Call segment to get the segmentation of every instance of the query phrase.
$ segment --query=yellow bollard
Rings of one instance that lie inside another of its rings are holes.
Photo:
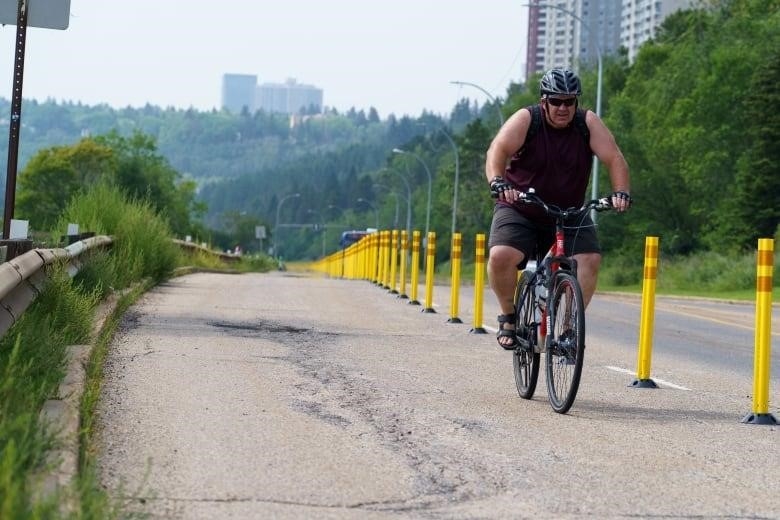
[[[384,231],[385,237],[384,247],[383,252],[384,256],[383,263],[383,275],[381,283],[382,287],[389,290],[390,288],[390,265],[391,243],[391,232],[388,230]]]
[[[650,377],[654,315],[655,292],[657,275],[658,259],[658,247],[659,241],[658,237],[647,236],[645,244],[645,251],[643,285],[639,338],[639,349],[637,367],[637,379],[630,385],[636,388],[657,388],[656,384]]]
[[[397,280],[396,275],[397,269],[398,247],[398,238],[399,240],[398,230],[392,230],[391,233],[390,258],[390,279],[388,288],[391,294],[397,294]]]
[[[372,234],[362,240],[358,249],[353,255],[350,255],[350,262],[355,264],[354,279],[370,280],[374,279],[371,273],[371,269],[373,265],[372,260],[376,238],[375,234]]]
[[[462,246],[460,233],[454,233],[452,237],[451,256],[451,278],[450,311],[450,317],[447,323],[462,323],[462,320],[458,317],[459,305],[459,288],[461,261]]]
[[[349,247],[343,250],[343,263],[344,277],[350,279],[355,277],[355,271],[352,266],[353,260],[353,251],[351,247]]]
[[[345,278],[356,278],[357,273],[356,270],[352,269],[353,255],[356,255],[355,251],[361,251],[362,247],[361,242],[357,242],[357,247],[348,247],[342,250],[341,254],[342,258],[341,262],[342,264],[342,276]]]
[[[772,292],[773,284],[773,248],[774,244],[772,239],[759,239],[758,244],[756,290],[756,306],[754,352],[754,367],[753,400],[752,412],[743,418],[741,422],[751,424],[766,424],[775,425],[779,422],[769,411],[770,361],[771,345]]]
[[[367,279],[374,284],[378,283],[379,275],[378,270],[379,262],[380,244],[381,236],[378,231],[373,233],[372,232],[370,246],[367,258],[368,275]]]
[[[429,231],[428,234],[426,248],[426,286],[425,305],[421,312],[433,313],[437,312],[433,308],[433,295],[434,275],[435,253],[435,242],[436,236],[434,231]]]
[[[485,267],[485,234],[476,234],[476,241],[475,268],[474,295],[473,327],[469,332],[477,334],[483,334],[487,333],[483,326],[483,299]]]
[[[361,275],[360,278],[364,280],[374,281],[374,272],[372,270],[376,264],[374,263],[373,256],[376,249],[377,234],[375,232],[362,240],[366,241],[365,246],[361,252],[360,256],[351,256],[350,264],[356,264],[357,272]]]
[[[382,279],[382,272],[383,244],[384,238],[383,231],[377,231],[376,234],[375,251],[372,259],[373,263],[372,274],[372,282],[377,285],[381,285]]]
[[[406,293],[406,281],[407,261],[407,257],[409,249],[408,232],[405,230],[401,230],[401,236],[400,281],[400,293],[398,297],[406,300],[408,297]]]
[[[379,255],[379,286],[385,288],[387,287],[387,268],[389,264],[387,257],[390,249],[390,237],[387,231],[380,231],[381,237],[379,243],[380,252]]]
[[[420,239],[421,231],[414,230],[412,236],[412,248],[411,271],[411,291],[409,304],[416,305],[421,305],[417,298],[419,283],[419,266],[420,244]]]
[[[381,273],[380,268],[381,264],[382,238],[382,231],[376,231],[373,236],[375,236],[372,253],[371,254],[370,281],[375,284],[379,284],[381,279]]]

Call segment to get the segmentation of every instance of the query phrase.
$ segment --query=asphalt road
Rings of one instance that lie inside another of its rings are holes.
[[[528,402],[516,396],[509,354],[499,349],[492,334],[470,334],[470,300],[466,290],[461,300],[463,324],[447,323],[448,306],[438,305],[428,314],[368,282],[307,277],[290,273],[241,275],[195,274],[177,278],[147,294],[128,312],[110,350],[99,412],[101,479],[114,495],[126,499],[128,510],[147,513],[152,518],[327,518],[350,519],[419,518],[780,518],[780,427],[740,423],[752,406],[752,361],[747,371],[735,361],[718,357],[735,342],[741,351],[752,352],[752,340],[725,338],[718,347],[700,335],[726,325],[695,316],[700,304],[670,312],[686,323],[683,341],[656,317],[656,339],[664,346],[654,353],[652,378],[668,383],[655,390],[631,388],[635,366],[638,302],[597,295],[588,311],[588,346],[581,390],[569,415],[554,414],[547,402],[542,373],[536,397]],[[778,378],[773,370],[769,410],[780,419]],[[492,326],[492,301],[486,294],[485,323]],[[449,293],[435,293],[435,302],[449,301]]]

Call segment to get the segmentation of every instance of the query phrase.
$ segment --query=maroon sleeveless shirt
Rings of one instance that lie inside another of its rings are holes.
[[[549,126],[542,106],[542,122],[536,135],[512,156],[504,176],[507,181],[522,191],[534,188],[538,196],[544,201],[562,208],[579,207],[584,201],[592,165],[592,151],[573,122],[565,128],[557,129]],[[536,220],[544,216],[542,209],[530,204],[517,203],[512,206],[528,218]],[[500,200],[498,204],[509,205]]]

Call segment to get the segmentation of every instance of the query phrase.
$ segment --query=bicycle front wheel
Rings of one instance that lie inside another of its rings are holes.
[[[575,400],[579,385],[583,363],[585,330],[584,305],[581,289],[577,280],[571,273],[559,271],[555,274],[554,289],[548,304],[549,317],[551,326],[548,332],[548,348],[546,354],[546,369],[548,393],[551,406],[557,413],[567,413]]]
[[[534,318],[534,300],[532,280],[534,275],[528,271],[523,271],[520,275],[516,288],[514,300],[515,306],[517,335],[519,344],[513,353],[513,365],[515,381],[519,396],[524,399],[531,399],[535,391],[539,374],[540,356],[535,347],[537,340],[537,324]]]

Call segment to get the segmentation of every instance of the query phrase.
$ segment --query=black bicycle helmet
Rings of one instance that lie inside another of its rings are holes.
[[[580,79],[574,72],[568,69],[554,68],[546,72],[542,77],[540,84],[540,92],[542,96],[549,95],[574,95],[579,96],[582,92]]]

